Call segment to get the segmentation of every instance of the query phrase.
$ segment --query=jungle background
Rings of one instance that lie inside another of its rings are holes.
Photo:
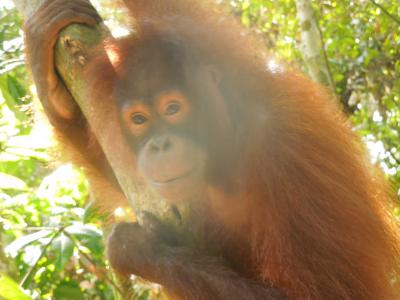
[[[14,300],[27,299],[119,299],[120,282],[109,272],[104,252],[103,231],[104,217],[94,209],[88,185],[80,170],[69,164],[60,163],[59,154],[46,121],[41,115],[34,88],[24,62],[23,21],[11,0],[1,0],[0,5],[0,299]],[[280,59],[308,74],[312,78],[327,85],[337,97],[351,121],[355,130],[361,135],[371,153],[371,160],[382,169],[392,184],[394,195],[400,196],[400,6],[398,0],[220,0],[216,2],[228,5],[236,17],[262,39],[277,58],[267,64],[279,65]],[[117,5],[117,1],[107,0],[98,0],[93,2],[115,34],[123,34],[124,13]],[[156,299],[160,297],[158,286],[145,284],[134,278],[132,292],[137,299]],[[304,4],[309,4],[313,13],[307,17],[315,29],[307,45],[304,23]],[[314,48],[319,54],[316,65],[307,54]],[[123,218],[128,212],[121,210],[115,213]],[[400,217],[400,209],[394,208],[395,217]]]

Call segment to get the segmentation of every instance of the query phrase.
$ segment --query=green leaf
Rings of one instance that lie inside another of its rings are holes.
[[[38,240],[48,236],[52,231],[48,230],[42,230],[32,234],[26,235],[20,238],[19,238],[7,246],[5,250],[7,254],[8,253],[13,256],[15,256],[19,250],[28,245]]]
[[[139,295],[137,299],[140,300],[146,300],[151,299],[150,291],[148,290],[145,291]]]
[[[0,172],[0,189],[8,189],[19,190],[24,191],[28,189],[28,188],[25,182],[22,180],[14,176],[4,173]]]
[[[26,95],[26,91],[25,89],[14,76],[7,75],[9,76],[5,77],[7,78],[7,83],[8,89],[11,95],[16,101],[18,105],[24,104],[23,103],[21,99],[22,98]]]
[[[36,159],[39,161],[47,161],[49,160],[49,156],[47,153],[38,151],[28,148],[20,148],[8,147],[8,145],[6,145],[6,155],[2,155],[2,160],[7,161],[19,161],[25,159]]]
[[[102,217],[98,209],[95,205],[94,201],[90,201],[86,206],[84,210],[84,214],[82,220],[83,223],[88,223],[95,222],[101,218]]]
[[[14,59],[10,59],[0,62],[0,75],[6,74],[6,73],[10,72],[16,68],[25,65],[25,60],[22,58],[12,58]],[[0,39],[1,41],[1,36]]]
[[[56,300],[83,300],[84,296],[78,284],[77,283],[69,282],[61,282],[54,291],[54,296]]]
[[[31,300],[33,299],[24,293],[24,292],[15,281],[8,277],[0,274],[0,299],[11,300]]]
[[[103,253],[102,235],[99,230],[90,225],[86,224],[75,223],[64,230],[75,237],[81,244],[83,246],[87,247],[93,255],[102,255]]]
[[[26,119],[26,115],[21,112],[18,107],[18,103],[19,99],[13,97],[13,93],[14,95],[17,93],[18,89],[14,85],[12,93],[9,89],[9,77],[11,77],[11,75],[7,75],[5,76],[0,76],[0,91],[9,109],[13,112],[17,119],[21,121],[25,121]],[[10,80],[11,83],[14,80]]]
[[[101,231],[100,231],[96,228],[93,226],[86,224],[76,223],[66,228],[65,231],[72,235],[76,236],[79,238],[85,237],[94,238],[98,239],[102,237]]]
[[[61,233],[53,242],[52,244],[52,248],[55,252],[56,256],[57,255],[55,264],[57,269],[59,270],[63,270],[65,265],[70,259],[73,254],[74,246],[74,245],[70,239],[70,238],[65,235],[66,234]]]

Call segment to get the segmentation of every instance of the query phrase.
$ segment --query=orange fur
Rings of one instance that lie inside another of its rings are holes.
[[[387,300],[396,298],[396,290],[391,282],[398,275],[399,241],[391,210],[391,203],[387,185],[380,173],[372,167],[361,141],[352,130],[332,98],[325,90],[297,73],[283,68],[273,71],[267,69],[265,50],[260,42],[255,39],[234,20],[210,1],[167,0],[159,1],[126,1],[139,29],[138,35],[116,43],[121,58],[135,55],[134,48],[148,33],[153,31],[162,36],[174,38],[205,64],[215,66],[222,75],[221,88],[225,97],[226,106],[244,113],[236,125],[235,134],[238,140],[238,173],[234,177],[237,193],[233,196],[217,186],[209,195],[210,202],[203,205],[211,208],[214,219],[223,229],[223,234],[232,237],[225,245],[226,254],[243,273],[260,282],[280,288],[292,299],[340,299]],[[105,58],[96,59],[92,84],[98,89],[105,84],[109,94],[114,70]],[[124,59],[116,60],[113,64],[124,63]],[[88,153],[81,150],[83,157],[89,157]],[[145,29],[150,23],[152,30]],[[106,175],[102,180],[109,181]],[[73,140],[73,134],[68,137]]]

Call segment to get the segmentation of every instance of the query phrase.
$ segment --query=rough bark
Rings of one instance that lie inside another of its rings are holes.
[[[122,189],[127,197],[140,222],[140,212],[145,211],[151,212],[165,222],[171,225],[189,240],[193,242],[194,229],[190,226],[191,209],[184,204],[177,207],[181,216],[181,220],[166,201],[148,193],[141,187],[136,184],[134,179],[136,176],[134,158],[125,140],[122,135],[116,115],[116,108],[111,99],[93,99],[88,93],[84,69],[93,55],[94,50],[110,32],[102,25],[95,28],[74,24],[66,28],[60,33],[55,56],[56,67],[66,85],[80,107],[109,161]],[[16,6],[26,19],[39,7],[43,0],[13,0]],[[108,115],[101,115],[106,111]]]
[[[301,51],[310,75],[313,80],[329,87],[334,92],[334,85],[329,68],[328,62],[325,53],[321,35],[312,5],[312,0],[296,0],[297,12],[297,16],[300,24],[301,32]]]

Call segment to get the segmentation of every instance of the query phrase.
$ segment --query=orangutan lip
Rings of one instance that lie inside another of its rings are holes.
[[[194,172],[196,168],[193,168],[188,171],[184,173],[183,174],[173,178],[163,181],[153,181],[152,183],[155,185],[160,185],[158,186],[170,184],[182,179],[189,176]]]

